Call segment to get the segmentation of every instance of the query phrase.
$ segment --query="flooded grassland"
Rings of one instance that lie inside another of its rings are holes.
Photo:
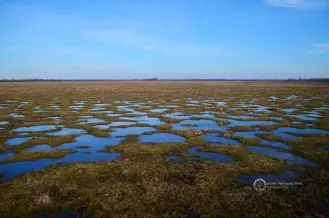
[[[0,211],[1,217],[87,217],[129,216],[148,217],[241,217],[251,213],[255,216],[296,217],[310,216],[328,217],[329,197],[329,85],[324,83],[206,82],[137,82],[50,82],[0,83]],[[260,191],[252,185],[260,177],[267,182],[287,184],[291,182],[299,184],[276,188],[268,187]]]

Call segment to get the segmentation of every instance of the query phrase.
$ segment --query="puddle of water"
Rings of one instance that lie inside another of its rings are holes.
[[[75,101],[74,104],[83,105],[85,104],[85,101]]]
[[[204,113],[200,114],[196,114],[190,115],[190,117],[199,118],[210,118],[216,120],[217,119],[214,114],[208,113]]]
[[[38,125],[40,126],[35,126],[23,127],[17,128],[12,131],[23,132],[37,132],[53,130],[57,128],[61,127],[63,126],[49,125]]]
[[[300,137],[293,135],[283,132],[280,132],[280,130],[275,130],[269,133],[273,133],[273,134],[278,136],[284,139],[291,140],[296,140],[300,138]]]
[[[32,137],[25,137],[23,138],[14,138],[6,140],[5,143],[6,145],[11,146],[18,145],[32,139]]]
[[[329,107],[319,107],[321,108],[316,108],[313,110],[318,111],[322,111],[329,110]]]
[[[123,115],[124,114],[108,114],[105,116],[115,117],[119,117]]]
[[[239,104],[239,107],[246,108],[248,108],[252,110],[256,110],[254,111],[258,113],[259,112],[273,113],[267,109],[270,107],[254,104],[247,104],[241,103],[243,104]]]
[[[79,118],[83,119],[87,119],[92,118],[94,117],[89,115],[85,115],[83,116],[79,116]]]
[[[134,109],[129,107],[130,106],[116,106],[117,110],[129,112],[129,113],[126,114],[138,115],[142,115],[140,116],[147,115],[147,113],[138,111]]]
[[[121,106],[123,105],[120,105],[116,106],[116,109],[119,110],[130,111],[134,111],[134,109],[130,108],[130,106],[125,105]]]
[[[162,109],[159,108],[155,109],[149,110],[150,112],[157,113],[161,113],[167,110],[168,109]]]
[[[214,144],[225,145],[239,145],[242,144],[238,141],[234,139],[231,139],[223,137],[218,133],[208,133],[206,134],[201,136],[201,138],[209,142]]]
[[[260,140],[260,144],[265,145],[271,145],[271,146],[287,150],[291,150],[292,149],[291,146],[288,145],[284,143],[275,141],[271,141],[265,140],[260,137],[257,136],[257,134],[266,133],[272,133],[270,132],[258,131],[254,131],[252,132],[236,132],[233,134],[234,136],[250,138],[256,138]]]
[[[54,159],[46,158],[33,161],[24,161],[5,164],[0,165],[0,172],[4,172],[4,176],[0,180],[5,181],[14,178],[24,173],[31,171],[37,171],[45,168],[51,165],[56,164],[67,164],[75,162],[90,162],[107,161],[116,160],[120,157],[120,153],[116,152],[93,152],[91,153],[78,152],[69,154],[64,157],[58,159]]]
[[[216,111],[205,111],[201,113],[206,114],[226,114],[228,113]]]
[[[270,145],[274,147],[279,148],[286,150],[291,150],[292,148],[292,147],[284,143],[275,141],[270,141],[259,138],[260,140],[260,144],[265,145]]]
[[[60,107],[55,105],[50,106],[56,110],[60,110]]]
[[[271,132],[260,131],[246,132],[238,132],[234,133],[235,136],[253,138],[259,138],[265,144],[272,143],[271,146],[274,143],[278,145],[279,145],[279,142],[272,142],[264,140],[256,135],[256,134],[267,133],[273,134],[285,139],[291,140],[295,140],[301,138],[294,135],[286,134],[290,132],[292,133],[296,132],[297,133],[301,133],[297,131],[293,131],[296,128],[284,127],[280,127],[282,128],[278,128],[278,129]],[[288,146],[287,148],[284,149],[288,149]],[[305,134],[305,132],[302,133]],[[292,128],[293,130],[291,130]],[[283,144],[282,142],[281,144]]]
[[[131,115],[142,116],[147,115],[147,113],[138,111],[134,111],[134,112],[125,113]]]
[[[53,136],[57,136],[72,135],[78,135],[86,133],[86,131],[82,129],[66,128],[65,128],[61,129],[62,130],[56,132],[48,133],[46,134]]]
[[[97,114],[110,114],[114,112],[112,111],[107,110],[104,110],[100,111],[93,111],[90,113]]]
[[[105,149],[106,146],[118,145],[119,144],[125,139],[123,138],[112,138],[110,137],[106,138],[98,137],[91,135],[82,135],[78,137],[77,137],[75,142],[69,143],[65,143],[59,146],[53,148],[49,145],[43,144],[45,145],[38,145],[34,147],[26,149],[26,150],[31,151],[43,151],[56,150],[71,149],[79,152],[75,154],[77,155],[83,152],[89,152],[87,153],[96,152],[100,152]],[[82,148],[81,146],[88,146]]]
[[[278,100],[280,98],[273,96],[271,96],[270,99],[274,100]]]
[[[299,97],[295,95],[290,95],[292,96],[289,96],[285,99],[288,100],[295,100]]]
[[[40,113],[49,112],[46,110],[39,109],[41,110],[35,110],[34,112]]]
[[[309,113],[308,116],[313,118],[317,118],[324,117],[322,115],[317,112],[313,111]]]
[[[324,146],[321,146],[317,149],[319,150],[323,150],[321,151],[328,150],[329,148],[329,146],[328,146],[322,145]]]
[[[200,107],[202,105],[187,103],[189,104],[185,104],[186,106],[193,107]]]
[[[75,105],[67,107],[73,110],[80,110],[84,108],[84,106],[82,105]]]
[[[213,102],[215,103],[217,107],[226,107],[227,105],[227,103],[225,102]]]
[[[110,104],[97,103],[97,104],[92,105],[95,107],[100,107],[109,106]]]
[[[158,107],[165,108],[177,108],[180,106],[174,105],[161,105]]]
[[[256,117],[248,116],[229,116],[229,118],[236,119],[242,119],[244,120],[254,118]]]
[[[175,134],[167,133],[155,133],[151,135],[143,135],[138,138],[137,141],[141,143],[172,143],[176,142],[178,143],[182,143],[186,142],[186,139],[183,137],[179,136]]]
[[[108,137],[106,138],[98,137],[91,135],[82,135],[77,137],[75,142],[69,143],[65,143],[61,145],[56,147],[55,149],[72,149],[74,150],[86,152],[86,151],[91,152],[97,152],[101,150],[104,150],[106,146],[118,145],[119,144],[125,139],[123,138]],[[87,148],[77,148],[80,146],[90,146]]]
[[[105,120],[97,118],[88,118],[83,121],[78,123],[79,124],[88,124],[97,123],[101,123],[105,122]]]
[[[318,120],[317,118],[312,117],[308,114],[301,114],[299,115],[287,115],[290,117],[295,117],[302,120],[307,120],[311,121]]]
[[[3,152],[5,153],[0,153],[0,161],[2,161],[3,160],[11,157],[15,155],[11,152]]]
[[[195,146],[190,148],[184,153],[187,154],[192,154],[198,156],[196,157],[184,158],[184,159],[178,156],[174,155],[167,156],[166,160],[171,161],[171,160],[176,161],[198,161],[202,159],[206,159],[215,161],[216,162],[226,163],[230,163],[234,162],[234,158],[228,155],[224,155],[219,153],[211,152],[204,152],[199,150],[204,149],[204,146]]]
[[[91,111],[95,111],[93,112],[98,111],[102,111],[106,110],[106,108],[100,107],[94,107],[89,110]]]
[[[175,130],[189,130],[187,129],[194,130],[204,130],[206,129],[211,130],[226,131],[226,128],[218,125],[215,121],[211,120],[184,120],[177,124],[172,124],[172,129]]]
[[[190,102],[188,103],[197,104],[201,102],[196,100],[191,100],[187,102]]]
[[[125,126],[134,125],[137,123],[133,122],[120,121],[116,122],[113,122],[107,125],[103,125],[103,126],[114,127]]]
[[[133,101],[114,101],[115,104],[123,103],[124,104],[129,104],[127,105],[134,103]]]
[[[291,182],[296,181],[301,178],[301,174],[297,172],[288,170],[287,170],[280,174],[261,174],[241,175],[237,177],[237,180],[243,182],[250,184],[253,184],[255,180],[260,178],[265,180],[267,182]]]
[[[121,143],[125,138],[114,138],[110,137],[106,138],[97,137],[92,135],[82,135],[77,137],[75,142],[69,143],[65,143],[59,146],[53,148],[49,145],[45,144],[26,149],[24,150],[33,151],[45,151],[63,149],[73,149],[76,153],[69,154],[64,157],[56,159],[46,158],[34,161],[25,161],[6,164],[0,165],[0,172],[4,172],[5,174],[2,180],[6,181],[7,180],[15,177],[23,173],[33,170],[39,170],[49,166],[53,164],[61,163],[65,164],[75,162],[90,162],[101,161],[116,160],[120,157],[120,153],[114,152],[109,153],[107,152],[101,152],[101,150],[104,150],[106,146],[117,145]],[[68,129],[70,132],[78,130],[81,132],[81,130],[77,129]],[[79,146],[89,146],[85,148],[79,148]],[[58,135],[59,132],[55,133],[48,133],[54,135],[52,134]],[[9,154],[0,154],[1,155],[6,156]],[[30,139],[32,138],[24,138],[26,139]]]
[[[95,128],[104,129],[109,129],[111,127],[127,126],[137,125],[136,124],[135,122],[121,122],[117,121],[119,122],[113,122],[110,124],[106,125],[102,125],[94,126]]]
[[[61,120],[61,118],[57,116],[53,117],[49,117],[50,119],[55,120]]]
[[[9,123],[8,121],[0,121],[0,125],[5,125]]]
[[[202,105],[207,106],[212,106],[212,104],[208,103],[201,103]]]
[[[189,119],[192,117],[190,116],[186,116],[182,114],[184,113],[180,112],[173,112],[175,113],[167,114],[163,115],[164,117],[176,119]]]
[[[109,133],[114,137],[118,137],[130,135],[140,135],[142,134],[156,131],[156,129],[151,127],[129,127],[125,128],[115,128],[113,132]]]
[[[290,127],[281,127],[274,131],[276,131],[286,133],[290,133],[307,134],[329,134],[329,131],[318,129],[313,129],[309,128],[305,129],[301,129]]]
[[[129,120],[137,122],[139,124],[157,125],[159,125],[165,124],[165,122],[161,121],[161,119],[155,117],[142,116],[138,117],[123,117],[119,119],[125,120]]]
[[[281,117],[272,116],[271,118],[275,120],[280,121],[285,120]]]
[[[248,146],[248,151],[258,153],[264,155],[269,156],[276,159],[287,161],[292,164],[306,165],[313,166],[318,166],[318,164],[304,158],[293,155],[292,153],[279,151],[278,149],[272,148],[261,147],[253,146]]]
[[[46,144],[41,144],[43,145],[38,145],[31,148],[24,149],[27,151],[47,151],[54,150],[51,146]]]
[[[210,102],[210,103],[214,101],[213,99],[205,99],[207,100],[202,100],[198,102],[204,102],[202,103],[206,102]]]
[[[42,213],[36,218],[78,218],[80,217],[78,213],[68,212],[60,212],[56,213],[50,212],[52,213]]]
[[[283,109],[280,109],[284,112],[287,113],[291,113],[297,110],[298,109],[292,108],[287,108]]]
[[[26,116],[23,115],[15,113],[11,113],[10,115],[9,113],[9,116],[17,118],[22,118]]]
[[[21,104],[17,107],[19,108],[24,106],[30,102],[21,102]]]
[[[241,126],[245,126],[262,125],[276,125],[277,123],[278,122],[270,121],[244,121],[229,119],[221,119],[223,118],[219,119],[220,120],[228,121],[231,124],[227,125],[230,127]]]

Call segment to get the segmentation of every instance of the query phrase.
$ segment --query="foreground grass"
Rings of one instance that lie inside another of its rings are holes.
[[[319,169],[316,173],[310,172],[311,177],[302,181],[303,185],[301,189],[279,190],[267,190],[261,193],[257,192],[250,186],[234,181],[239,171],[251,172],[249,166],[242,164],[216,164],[209,162],[168,163],[160,159],[149,158],[139,161],[126,159],[118,163],[114,162],[109,162],[89,164],[73,164],[66,166],[55,165],[41,172],[31,173],[7,183],[0,185],[0,211],[3,217],[34,217],[42,212],[69,211],[76,213],[81,217],[135,216],[142,217],[241,217],[251,213],[256,217],[325,216],[329,214],[326,209],[329,177],[327,169]],[[248,160],[252,167],[258,166],[258,170],[268,171],[261,164],[257,164],[259,157],[253,157]],[[267,166],[271,166],[271,161],[261,160]]]

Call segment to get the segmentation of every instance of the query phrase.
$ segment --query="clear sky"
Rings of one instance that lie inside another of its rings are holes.
[[[246,79],[257,78],[266,78],[329,77],[329,0],[19,0],[0,0],[0,79],[128,79],[157,77],[161,79],[212,78]]]

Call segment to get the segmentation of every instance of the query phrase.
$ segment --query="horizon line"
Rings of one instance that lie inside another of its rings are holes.
[[[278,79],[261,79],[257,78],[249,79],[215,79],[217,78],[209,79],[163,79],[155,78],[135,79],[0,79],[0,82],[11,81],[316,81],[314,80],[321,81],[329,81],[329,77],[327,78],[298,78]]]

